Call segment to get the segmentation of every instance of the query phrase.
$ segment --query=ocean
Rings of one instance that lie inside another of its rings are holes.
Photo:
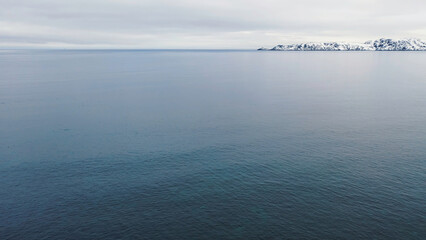
[[[0,239],[245,239],[426,239],[426,52],[290,52],[191,50],[0,50]]]

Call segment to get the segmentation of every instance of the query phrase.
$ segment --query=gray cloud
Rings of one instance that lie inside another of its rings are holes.
[[[414,37],[426,39],[426,2],[422,0],[304,0],[300,1],[274,0],[253,1],[249,0],[86,0],[61,1],[57,0],[0,0],[0,47],[59,47],[82,48],[254,48],[262,45],[271,46],[280,43],[290,43],[300,41],[360,41],[380,37],[390,37],[399,38]]]

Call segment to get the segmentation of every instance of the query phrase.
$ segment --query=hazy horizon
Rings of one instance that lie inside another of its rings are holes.
[[[319,2],[311,0],[301,2],[291,1],[266,0],[261,2],[236,0],[199,1],[189,0],[174,1],[166,0],[149,0],[143,1],[125,0],[121,1],[111,0],[104,1],[96,0],[61,2],[50,0],[35,0],[30,2],[22,0],[0,0],[2,7],[0,11],[0,49],[38,48],[95,49],[251,49],[263,46],[269,47],[274,45],[309,41],[313,42],[326,41],[362,42],[379,38],[411,38],[426,39],[426,18],[422,11],[426,6],[426,2],[418,0],[399,1],[369,0],[352,0],[346,1],[328,0]]]

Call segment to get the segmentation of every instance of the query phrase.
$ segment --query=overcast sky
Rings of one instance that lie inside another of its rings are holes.
[[[251,0],[0,0],[0,48],[30,47],[81,48],[147,48],[176,49],[181,48],[228,49],[232,48],[249,49],[262,46],[271,47],[279,43],[292,43],[304,41],[339,41],[360,42],[381,37],[400,38],[414,37],[426,40],[426,0],[259,0],[255,1]]]

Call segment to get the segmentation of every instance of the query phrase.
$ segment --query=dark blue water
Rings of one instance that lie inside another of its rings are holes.
[[[293,52],[217,51],[4,51],[0,52],[0,239],[313,239],[426,239],[426,52]]]

